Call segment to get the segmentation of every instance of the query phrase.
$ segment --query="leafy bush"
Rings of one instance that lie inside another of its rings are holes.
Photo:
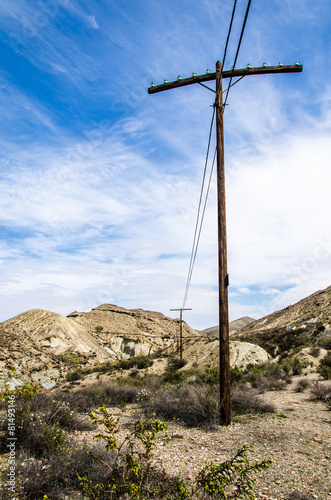
[[[182,368],[187,364],[187,361],[183,359],[177,358],[171,358],[168,360],[168,364],[163,376],[163,380],[166,382],[174,383],[178,383],[182,382],[187,378],[187,374],[186,374],[182,371],[178,371]]]
[[[82,377],[83,372],[82,369],[77,369],[76,371],[70,372],[66,374],[66,380],[70,382],[73,381],[80,380]]]
[[[243,372],[237,367],[233,368],[231,368],[230,373],[230,381],[231,385],[233,385],[239,382],[243,379]]]
[[[108,413],[106,407],[102,406],[98,409],[101,415],[91,414],[92,420],[99,425],[103,425],[104,431],[96,435],[96,439],[105,441],[105,450],[117,452],[113,455],[113,462],[109,469],[108,477],[99,483],[94,483],[85,475],[80,478],[84,496],[89,499],[100,500],[108,498],[110,493],[112,499],[132,498],[136,500],[153,498],[164,499],[191,500],[201,498],[245,499],[254,498],[254,482],[250,475],[269,467],[272,462],[269,458],[259,463],[250,463],[246,453],[252,449],[246,446],[240,448],[234,458],[219,464],[209,463],[198,473],[192,486],[188,486],[180,477],[170,478],[163,469],[156,469],[151,462],[151,453],[155,445],[157,435],[161,432],[166,435],[166,425],[158,420],[135,422],[132,433],[120,444],[115,437],[118,432],[119,419],[114,419],[113,415]],[[100,461],[99,457],[95,455],[95,460]]]
[[[177,370],[183,367],[187,364],[187,361],[185,359],[177,358],[170,358],[168,362],[168,366],[167,369],[172,370]]]

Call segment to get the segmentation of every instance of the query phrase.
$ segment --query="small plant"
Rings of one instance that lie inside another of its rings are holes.
[[[310,355],[316,358],[319,357],[321,350],[320,346],[319,345],[315,345],[310,348],[309,353]]]
[[[209,463],[198,473],[193,484],[189,487],[180,477],[170,478],[162,468],[157,469],[151,462],[151,453],[155,445],[158,434],[162,433],[167,437],[165,424],[158,420],[136,421],[131,434],[125,437],[123,441],[119,443],[116,436],[119,432],[119,418],[115,419],[104,405],[97,410],[101,414],[91,413],[90,417],[95,424],[103,426],[104,430],[96,435],[95,439],[104,441],[106,450],[112,453],[112,462],[108,467],[109,473],[106,479],[96,484],[85,475],[79,478],[81,482],[81,487],[86,498],[96,500],[130,498],[135,500],[156,499],[164,499],[191,500],[200,498],[239,499],[254,499],[254,481],[251,476],[255,473],[268,468],[272,462],[269,458],[259,463],[250,463],[247,457],[247,452],[252,451],[250,447],[244,446],[240,448],[234,458],[219,464]],[[101,458],[90,453],[98,461],[104,462]]]
[[[69,382],[80,380],[82,377],[82,373],[83,373],[81,369],[77,369],[76,371],[70,372],[66,374],[66,380]]]
[[[105,329],[101,326],[99,325],[95,327],[94,331],[97,333],[100,333]]]
[[[205,466],[196,478],[197,490],[201,489],[206,494],[213,498],[228,499],[252,499],[254,491],[254,481],[251,477],[251,473],[255,473],[259,471],[267,469],[273,461],[267,458],[260,463],[250,463],[247,457],[247,452],[253,450],[248,446],[242,446],[232,460],[226,461],[218,465],[210,463]]]

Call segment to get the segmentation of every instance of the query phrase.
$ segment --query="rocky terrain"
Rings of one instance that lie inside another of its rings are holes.
[[[291,328],[306,327],[307,323],[322,324],[328,330],[331,326],[331,286],[323,290],[318,291],[294,304],[266,316],[260,319],[250,323],[241,330],[242,335],[243,334],[254,331],[255,332],[277,328],[285,328],[289,325]]]
[[[0,367],[1,373],[0,384],[10,381],[13,386],[32,381],[37,381],[45,387],[51,387],[65,378],[66,374],[76,368],[90,366],[118,359],[125,359],[142,354],[146,355],[158,353],[169,354],[176,352],[179,332],[179,319],[172,319],[158,312],[135,309],[126,309],[112,304],[103,304],[88,312],[73,312],[66,317],[52,312],[35,309],[21,314],[0,324]],[[231,365],[242,369],[251,364],[265,363],[271,358],[262,345],[254,345],[254,341],[247,341],[251,333],[263,334],[275,328],[282,329],[290,325],[293,330],[300,327],[311,328],[322,327],[324,335],[328,336],[330,332],[331,316],[331,286],[326,289],[317,292],[293,305],[255,321],[250,317],[241,318],[230,324],[230,333],[237,335],[230,341]],[[184,356],[190,365],[210,366],[217,363],[218,353],[217,326],[198,332],[183,322],[183,334]]]
[[[75,368],[95,365],[122,358],[126,359],[140,354],[149,355],[160,351],[169,354],[177,350],[179,331],[179,319],[172,319],[158,312],[135,309],[129,310],[112,304],[103,304],[88,312],[73,312],[66,317],[52,312],[36,309],[25,312],[0,324],[0,342],[1,352],[0,357],[1,383],[8,381],[13,385],[35,381],[48,388],[63,380],[67,372]],[[196,331],[183,322],[183,339],[186,356],[191,362],[206,365],[215,363],[218,355],[218,340],[203,333]],[[242,368],[249,363],[260,363],[268,360],[268,354],[260,347],[239,342],[231,342],[231,364]]]
[[[179,330],[179,321],[165,316],[161,313],[141,310],[142,309],[129,310],[114,305],[104,304],[87,313],[81,312],[73,312],[66,317],[52,312],[36,309],[25,312],[0,324],[0,353],[1,385],[10,380],[12,385],[29,382],[33,380],[47,387],[51,387],[75,366],[82,366],[100,363],[121,358],[127,358],[140,354],[151,354],[162,348],[175,345]],[[183,337],[197,337],[198,333],[183,322]]]

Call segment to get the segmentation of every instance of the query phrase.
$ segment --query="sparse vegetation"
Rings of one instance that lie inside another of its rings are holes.
[[[300,347],[312,345],[313,341],[304,328],[291,329],[289,332],[283,328],[274,329],[258,332],[259,333],[254,332],[245,334],[245,341],[258,345],[265,349],[272,357],[278,356],[286,356],[290,350],[298,350]],[[232,338],[238,340],[242,340],[240,333]]]
[[[162,433],[166,436],[166,427],[164,423],[158,420],[140,421],[135,422],[132,433],[120,443],[115,436],[118,432],[119,419],[114,419],[113,415],[108,413],[106,407],[102,406],[98,409],[101,415],[90,414],[93,421],[104,426],[104,433],[97,434],[94,438],[104,440],[106,451],[115,450],[108,476],[100,483],[96,484],[86,475],[80,478],[84,494],[89,499],[103,500],[107,498],[118,499],[129,497],[137,500],[150,498],[188,500],[199,498],[247,499],[254,498],[254,482],[251,475],[269,467],[272,462],[269,458],[257,463],[250,463],[247,457],[247,452],[251,450],[249,446],[242,446],[232,460],[226,461],[220,464],[208,463],[197,475],[193,485],[188,485],[178,476],[171,479],[163,469],[157,469],[152,464],[151,456],[158,434]],[[96,460],[100,461],[99,457],[95,456]]]
[[[82,489],[85,498],[102,500],[123,498],[127,495],[137,500],[144,499],[180,499],[215,498],[253,498],[254,484],[252,475],[270,466],[271,460],[263,460],[259,463],[249,461],[246,454],[251,449],[246,446],[241,447],[233,459],[219,464],[211,463],[206,464],[196,477],[193,484],[188,485],[179,476],[170,478],[162,468],[156,468],[152,463],[151,453],[155,445],[158,433],[163,433],[166,437],[166,425],[152,416],[149,420],[135,422],[130,433],[120,443],[117,439],[119,418],[115,419],[104,404],[98,408],[98,413],[91,411],[90,416],[93,423],[104,427],[94,438],[105,442],[105,446],[96,445],[90,448],[78,444],[72,438],[68,439],[66,430],[91,428],[91,423],[85,422],[83,426],[77,427],[76,415],[69,402],[61,400],[60,393],[53,394],[52,399],[44,392],[39,392],[38,386],[26,386],[14,392],[20,412],[19,428],[25,431],[19,436],[20,448],[19,458],[21,479],[24,485],[24,499],[29,500],[39,500],[43,499],[56,500],[67,498],[67,492],[71,489]],[[199,398],[199,393],[190,386],[191,395],[186,386],[178,393],[182,400],[181,406],[199,401],[200,406],[191,417],[194,423],[208,415],[215,402],[210,388]],[[79,401],[82,394],[62,395]],[[1,398],[10,397],[11,391],[6,390]]]
[[[111,373],[119,369],[127,370],[132,368],[136,368],[140,370],[146,368],[153,365],[153,360],[151,356],[143,355],[138,355],[127,359],[121,359],[113,362],[109,362],[101,364],[96,365],[89,368],[82,369],[82,368],[77,369],[72,372],[67,373],[66,378],[67,381],[72,381],[79,380],[85,375],[93,373]]]
[[[310,348],[309,353],[310,355],[317,358],[320,355],[321,349],[319,345],[315,345]]]

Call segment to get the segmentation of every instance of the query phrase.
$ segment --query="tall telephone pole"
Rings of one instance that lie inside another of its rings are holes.
[[[182,311],[185,310],[193,310],[190,308],[179,308],[177,309],[170,309],[170,311],[180,311],[180,340],[179,347],[180,359],[182,359],[183,355],[183,343],[182,338],[183,338],[182,319]]]
[[[205,87],[204,82],[216,80],[216,100],[215,98],[217,153],[217,193],[218,215],[218,253],[219,297],[219,345],[220,399],[220,424],[229,425],[231,421],[230,382],[229,330],[228,307],[228,290],[229,282],[227,270],[226,212],[225,201],[225,180],[224,157],[224,132],[223,117],[224,109],[222,95],[222,80],[226,78],[241,77],[251,75],[301,72],[303,67],[299,63],[289,66],[285,66],[280,63],[278,66],[265,66],[252,68],[248,66],[244,69],[234,69],[227,71],[223,71],[222,64],[217,60],[216,67],[216,73],[211,73],[208,69],[205,75],[196,76],[194,72],[190,78],[183,79],[179,76],[176,81],[170,82],[165,81],[162,85],[155,86],[153,82],[147,92],[151,94],[197,83]]]

